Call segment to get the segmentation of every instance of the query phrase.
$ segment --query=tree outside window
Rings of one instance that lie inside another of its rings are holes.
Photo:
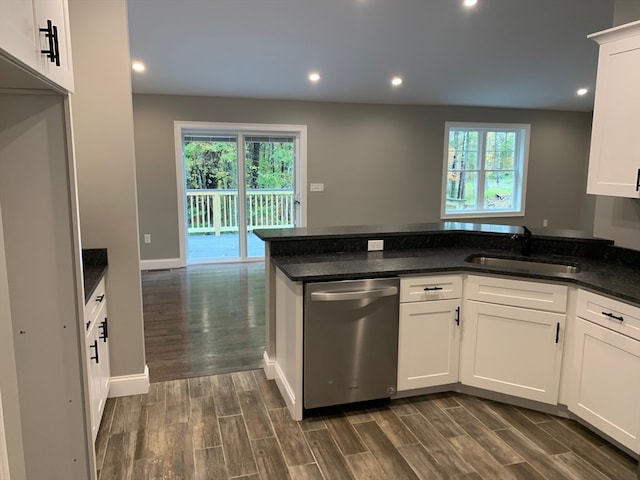
[[[530,126],[517,124],[501,125],[489,124],[451,123],[447,122],[445,130],[445,159],[443,185],[442,218],[473,216],[511,216],[524,214],[525,180]]]

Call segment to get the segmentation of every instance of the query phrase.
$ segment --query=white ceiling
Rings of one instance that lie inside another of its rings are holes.
[[[585,37],[590,33],[612,27],[613,0],[479,0],[473,9],[464,9],[461,0],[128,0],[131,58],[146,63],[147,72],[132,75],[133,93],[176,94],[394,104],[487,106],[586,111],[592,110],[598,45]],[[309,83],[307,74],[317,70],[323,78],[316,84]],[[405,78],[400,88],[391,87],[390,80],[395,74]],[[576,96],[576,89],[584,86],[591,90],[585,97]]]

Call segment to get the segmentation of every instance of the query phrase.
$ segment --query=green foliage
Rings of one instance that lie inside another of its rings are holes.
[[[186,188],[191,189],[232,189],[237,188],[237,150],[235,142],[222,141],[218,142],[204,141],[190,141],[184,145]]]
[[[237,153],[237,145],[235,141],[190,141],[185,143],[184,148],[186,185],[187,189],[237,189],[238,170]],[[293,188],[294,172],[294,143],[287,141],[272,141],[267,138],[245,142],[246,185],[248,189],[274,189]]]
[[[247,188],[273,189],[293,188],[294,170],[294,142],[262,141],[251,141],[245,143],[245,159]]]

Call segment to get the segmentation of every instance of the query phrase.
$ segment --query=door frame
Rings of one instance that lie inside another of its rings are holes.
[[[296,157],[294,186],[295,210],[296,227],[305,227],[307,219],[306,185],[307,181],[306,165],[307,161],[307,125],[301,125],[210,122],[174,121],[174,128],[178,218],[179,247],[180,251],[179,266],[187,266],[186,240],[187,234],[186,218],[185,183],[183,149],[183,135],[188,134],[223,134],[234,135],[239,138],[243,135],[258,135],[293,136],[297,139],[296,146]],[[232,261],[255,261],[255,259],[240,259]]]

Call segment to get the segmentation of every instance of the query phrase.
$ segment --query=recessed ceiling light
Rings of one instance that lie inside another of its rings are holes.
[[[311,72],[308,77],[311,82],[318,82],[320,79],[320,74],[316,72]]]
[[[581,88],[577,90],[577,94],[581,96],[582,96],[588,93],[588,89],[586,88]]]
[[[471,7],[476,5],[477,4],[477,0],[464,0],[464,6],[467,7]]]
[[[392,78],[391,83],[394,86],[400,86],[403,82],[402,78],[397,76]]]
[[[138,61],[134,61],[132,64],[132,69],[137,72],[144,72],[146,69],[144,63]]]

